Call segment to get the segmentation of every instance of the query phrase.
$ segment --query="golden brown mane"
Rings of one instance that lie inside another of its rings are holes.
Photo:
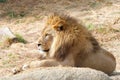
[[[64,27],[70,28],[74,29],[72,30],[67,29],[70,31],[59,32],[59,34],[57,34],[57,38],[55,39],[56,43],[53,43],[55,44],[51,46],[53,46],[51,52],[49,53],[55,56],[51,56],[59,60],[64,60],[64,58],[71,52],[69,52],[72,47],[75,46],[79,47],[80,46],[85,47],[83,46],[87,46],[83,44],[85,43],[82,43],[79,41],[83,40],[87,42],[84,44],[88,44],[86,43],[91,44],[88,46],[92,46],[90,48],[90,51],[88,51],[89,49],[86,47],[82,49],[81,48],[76,50],[79,52],[83,52],[81,53],[87,54],[87,52],[89,52],[96,51],[99,47],[99,45],[95,38],[92,37],[92,36],[83,25],[79,24],[76,19],[73,18],[69,16],[63,14],[59,14],[55,13],[51,15],[48,18],[48,25],[51,24],[57,23],[58,21],[62,21],[62,20],[66,23]],[[79,39],[80,37],[81,39],[81,40]],[[72,36],[71,34],[72,32]]]

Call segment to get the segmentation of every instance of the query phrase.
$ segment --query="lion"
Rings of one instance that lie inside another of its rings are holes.
[[[43,31],[42,32],[41,38],[40,36],[38,43],[39,51],[46,55],[47,58],[44,60],[40,61],[40,66],[47,66],[45,67],[52,66],[63,66],[80,67],[87,67],[102,71],[108,74],[112,73],[115,70],[116,66],[116,60],[114,56],[109,52],[102,48],[101,47],[97,41],[87,29],[82,24],[78,23],[76,19],[72,17],[66,15],[55,13],[51,15],[47,18]]]
[[[51,67],[55,66],[70,67],[87,67],[105,72],[105,73],[110,74],[115,70],[116,66],[116,60],[114,56],[111,53],[100,47],[99,43],[97,41],[87,29],[82,24],[78,23],[76,19],[72,17],[66,15],[55,13],[47,17],[47,19],[44,28],[41,33],[41,35],[38,41],[38,47],[40,52],[45,58],[42,60],[38,61],[34,61],[29,64],[30,67]]]

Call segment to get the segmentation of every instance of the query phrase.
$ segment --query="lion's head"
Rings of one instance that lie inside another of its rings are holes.
[[[46,55],[46,52],[49,56],[50,57],[55,58],[59,60],[64,60],[64,59],[68,54],[76,54],[80,52],[84,53],[85,50],[86,52],[93,49],[93,44],[97,44],[97,42],[96,42],[92,44],[90,40],[91,39],[91,35],[87,30],[87,29],[77,22],[76,19],[70,17],[65,15],[60,15],[55,13],[49,16],[48,17],[45,24],[44,29],[43,28],[42,33],[38,43],[39,49],[41,51],[45,53]],[[74,53],[73,52],[74,50]]]

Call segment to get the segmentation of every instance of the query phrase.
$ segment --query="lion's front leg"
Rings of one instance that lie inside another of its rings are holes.
[[[47,59],[45,60],[38,60],[27,63],[19,67],[13,68],[12,73],[15,74],[20,73],[18,72],[24,71],[28,69],[35,68],[44,67],[48,67],[61,66],[59,62],[53,59]]]
[[[60,63],[57,61],[53,59],[45,59],[47,60],[36,61],[32,61],[29,65],[30,68],[34,68],[45,67],[49,67],[60,66]]]

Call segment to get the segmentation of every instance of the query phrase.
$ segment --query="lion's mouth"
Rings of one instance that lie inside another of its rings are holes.
[[[49,49],[43,50],[45,49],[39,49],[39,51],[44,52],[44,53],[49,52]]]
[[[49,52],[49,49],[45,50],[42,51],[46,52]]]
[[[49,52],[49,48],[48,50],[41,50],[39,49],[40,54],[45,55]]]

